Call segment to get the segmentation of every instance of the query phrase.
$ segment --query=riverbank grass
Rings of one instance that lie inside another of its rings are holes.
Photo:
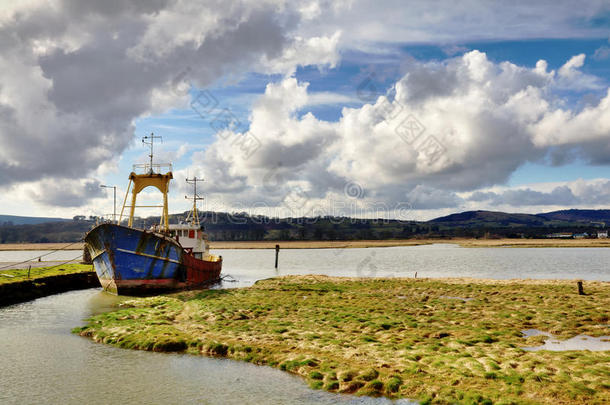
[[[28,277],[28,269],[12,269],[0,271],[0,284],[6,284],[25,281],[54,276],[78,273],[91,272],[92,270],[92,265],[88,265],[71,263],[58,266],[39,267],[30,269],[29,280]]]
[[[610,283],[584,282],[586,295],[578,295],[575,282],[402,279],[356,279],[319,276],[289,276],[260,281],[250,288],[193,292],[131,300],[124,303],[122,309],[91,318],[86,325],[73,331],[98,341],[126,348],[160,351],[175,351],[225,357],[272,366],[302,376],[312,388],[363,395],[413,398],[425,403],[610,403],[610,352],[570,351],[566,352],[524,351],[523,347],[539,345],[543,336],[523,338],[521,330],[534,328],[553,333],[562,339],[581,334],[600,336],[609,334]]]

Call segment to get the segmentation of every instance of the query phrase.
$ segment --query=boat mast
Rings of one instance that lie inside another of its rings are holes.
[[[161,136],[155,136],[152,132],[151,135],[142,138],[142,143],[150,145],[150,164],[135,164],[129,177],[130,181],[121,213],[121,219],[125,208],[130,208],[130,213],[128,223],[129,228],[133,226],[134,213],[136,207],[163,207],[161,222],[164,226],[164,231],[169,232],[168,198],[169,184],[173,177],[172,170],[172,165],[168,163],[154,164],[153,157],[153,145],[155,139],[163,140]],[[156,206],[146,205],[136,206],[137,195],[144,189],[149,186],[156,187],[163,195],[163,206]],[[132,189],[132,197],[130,206],[125,205],[128,193],[130,188]],[[137,174],[137,170],[143,172],[142,174]],[[163,169],[167,169],[166,173],[162,173]]]
[[[142,139],[142,143],[145,144],[150,145],[150,155],[149,153],[150,161],[150,167],[149,174],[153,174],[153,149],[154,139],[158,139],[162,141],[162,137],[160,136],[155,136],[152,132],[150,136],[144,136]],[[147,139],[151,139],[148,142]]]
[[[198,179],[196,176],[192,179],[186,179],[187,184],[193,184],[194,191],[193,192],[193,208],[191,214],[192,217],[191,222],[192,225],[200,226],[199,218],[197,210],[197,201],[205,199],[202,197],[198,196],[197,191],[197,182],[203,182],[203,179]],[[189,196],[185,196],[186,199],[189,199]]]

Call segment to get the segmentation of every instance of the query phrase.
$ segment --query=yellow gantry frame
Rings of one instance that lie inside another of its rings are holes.
[[[130,208],[130,213],[128,222],[128,226],[132,228],[137,196],[143,189],[150,186],[155,187],[163,194],[163,213],[161,219],[165,232],[169,231],[168,198],[169,184],[173,176],[171,171],[165,174],[152,173],[146,174],[137,174],[133,172],[129,175],[130,182],[125,197],[119,221],[122,219],[124,209],[127,207],[126,205],[127,196],[133,182],[132,197]]]

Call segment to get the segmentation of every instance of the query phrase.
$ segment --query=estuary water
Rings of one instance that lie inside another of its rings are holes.
[[[93,289],[60,294],[0,309],[0,404],[74,404],[141,403],[164,404],[177,403],[210,404],[392,404],[388,399],[357,397],[311,390],[302,379],[279,370],[225,359],[124,350],[96,343],[70,333],[73,327],[84,325],[85,319],[95,314],[111,310],[122,299]],[[416,271],[419,277],[468,277],[501,279],[524,278],[584,279],[610,281],[610,248],[462,248],[455,245],[440,244],[409,247],[354,249],[326,249],[280,250],[278,270],[274,269],[275,250],[216,250],[224,258],[223,273],[232,276],[238,282],[224,282],[215,288],[231,288],[251,285],[257,280],[284,274],[321,274],[341,276],[384,277],[413,277]],[[30,258],[32,252],[21,252],[25,257],[10,257],[15,261]],[[395,402],[408,405],[408,400]]]
[[[419,277],[466,277],[500,279],[523,278],[546,279],[576,279],[610,281],[610,248],[464,248],[454,244],[435,244],[415,246],[371,248],[329,249],[284,249],[279,252],[279,270],[274,270],[275,249],[222,249],[213,252],[223,256],[223,274],[229,274],[239,280],[239,286],[250,285],[257,280],[284,274],[321,274],[339,276],[385,277],[414,277],[416,271]],[[25,260],[50,251],[0,251],[0,268],[3,262],[16,262]],[[52,253],[41,260],[69,260],[79,255],[80,251],[67,250]]]
[[[280,404],[409,404],[408,401],[390,401],[385,399],[358,397],[313,390],[300,378],[270,367],[264,367],[236,361],[178,354],[157,353],[120,349],[97,343],[70,333],[71,328],[84,324],[84,319],[95,314],[111,310],[120,299],[96,289],[90,289],[60,294],[0,309],[0,404],[175,404]]]
[[[32,250],[14,251],[9,250],[5,251],[0,251],[0,263],[7,262],[19,262],[32,259],[35,260],[42,255],[41,261],[65,261],[73,259],[79,255],[82,255],[83,251],[81,250],[60,250],[56,251],[46,250]]]
[[[218,250],[214,253],[223,255],[223,273],[228,274],[238,280],[236,286],[247,286],[259,279],[289,274],[322,274],[334,276],[371,277],[414,277],[417,271],[417,277],[465,277],[499,279],[528,278],[537,279],[576,279],[610,281],[610,249],[606,248],[465,248],[452,244],[436,244],[419,246],[397,247],[334,249],[290,249],[280,250],[278,270],[274,270],[275,251],[271,249],[263,250]]]

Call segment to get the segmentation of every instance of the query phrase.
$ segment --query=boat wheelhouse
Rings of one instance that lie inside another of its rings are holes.
[[[148,294],[168,290],[196,288],[219,280],[222,266],[222,257],[210,254],[207,236],[199,220],[197,209],[197,201],[203,199],[197,195],[196,186],[201,179],[186,180],[194,185],[193,208],[186,221],[180,224],[169,224],[168,203],[169,184],[173,177],[171,164],[153,164],[153,144],[155,137],[152,133],[150,137],[144,137],[143,142],[150,145],[150,163],[135,165],[129,177],[129,183],[119,221],[99,224],[86,234],[85,241],[90,253],[97,275],[104,290],[114,293],[131,295]],[[134,226],[134,214],[137,207],[159,207],[163,209],[160,223],[148,229],[139,229]],[[163,206],[137,205],[137,195],[148,187],[157,188],[163,196]],[[126,208],[130,208],[126,226],[120,225]],[[126,205],[130,191],[132,196],[130,205]]]

